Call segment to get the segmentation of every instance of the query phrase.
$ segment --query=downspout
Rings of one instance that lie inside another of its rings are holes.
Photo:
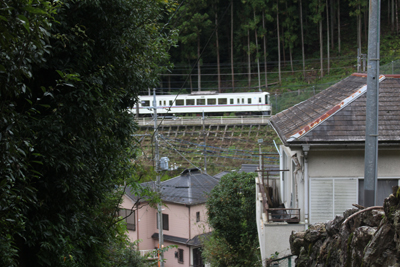
[[[192,239],[191,238],[191,218],[190,205],[188,206],[189,218],[189,236],[188,240]],[[192,264],[192,257],[191,259],[192,255],[191,254],[192,250],[190,245],[189,248],[189,264],[192,265],[191,262]]]
[[[309,223],[309,201],[308,182],[309,178],[308,173],[308,153],[310,149],[310,147],[309,145],[305,145],[301,148],[303,148],[304,158],[304,201],[305,221],[305,229],[308,229]]]

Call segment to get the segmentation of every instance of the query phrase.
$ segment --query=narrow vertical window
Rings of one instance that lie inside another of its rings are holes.
[[[200,222],[200,212],[196,212],[196,222]]]
[[[178,249],[178,263],[184,264],[182,263],[184,263],[183,252],[184,252],[183,249]]]

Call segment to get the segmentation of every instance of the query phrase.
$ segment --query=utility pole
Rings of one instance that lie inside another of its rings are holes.
[[[379,68],[380,28],[380,0],[370,0],[369,19],[368,55],[367,78],[367,92],[366,115],[366,125],[365,148],[365,162],[364,185],[364,206],[368,207],[375,206],[376,202],[377,176],[378,150],[378,122],[379,100]]]
[[[205,122],[205,118],[204,109],[203,111],[203,115],[202,119],[203,127],[204,146],[203,154],[204,158],[204,173],[208,174],[207,173],[207,163],[206,146],[206,139]]]
[[[156,176],[156,189],[159,194],[161,194],[160,174],[159,173],[159,158],[158,137],[157,112],[157,110],[156,93],[155,88],[153,88],[153,100],[154,122],[154,133],[155,155],[155,170],[157,175]],[[158,219],[157,217],[158,222],[159,232],[159,249],[161,250],[159,259],[160,261],[160,267],[164,267],[164,256],[162,251],[163,245],[163,230],[162,211],[162,207],[161,203],[158,203],[157,205],[158,215]]]

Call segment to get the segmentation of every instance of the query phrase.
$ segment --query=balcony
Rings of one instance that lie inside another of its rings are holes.
[[[153,260],[158,258],[157,254],[157,250],[155,249],[151,249],[153,250],[139,250],[139,252],[141,256],[146,258],[148,260]]]

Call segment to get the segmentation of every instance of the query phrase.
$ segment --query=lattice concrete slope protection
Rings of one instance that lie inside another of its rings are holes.
[[[210,175],[227,170],[240,169],[241,164],[258,164],[258,156],[252,154],[258,154],[258,139],[263,139],[262,148],[262,153],[269,152],[264,159],[265,164],[278,164],[278,157],[276,149],[273,143],[273,139],[278,140],[278,138],[270,126],[263,124],[243,124],[241,125],[206,125],[204,133],[202,125],[193,125],[161,126],[159,129],[160,139],[159,137],[160,157],[169,157],[171,167],[175,163],[182,168],[191,168],[195,166],[202,168],[204,167],[204,138],[206,143],[207,171]],[[151,136],[154,131],[153,126],[141,126],[138,133],[143,135],[140,145],[143,151],[142,162],[149,165],[153,165],[152,158],[152,143]]]

